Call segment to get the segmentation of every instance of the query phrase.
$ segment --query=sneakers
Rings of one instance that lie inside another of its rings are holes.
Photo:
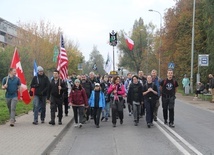
[[[147,123],[147,127],[150,128],[151,126],[151,124],[149,123]]]
[[[131,114],[133,113],[129,112],[129,116],[133,115]]]
[[[38,122],[32,122],[32,124],[37,125],[38,125]]]
[[[103,117],[102,116],[101,121],[103,121],[105,117]]]
[[[120,124],[122,125],[123,124],[123,120],[120,120]]]
[[[74,127],[78,127],[78,123],[77,125],[75,122]]]
[[[41,120],[41,123],[44,123],[44,120]]]
[[[99,125],[96,125],[96,128],[99,128]]]
[[[79,128],[83,127],[82,126],[82,123],[79,123]]]
[[[14,123],[10,123],[10,126],[13,127],[14,127]]]
[[[167,119],[166,121],[165,119],[164,124],[168,124]]]
[[[62,125],[62,122],[60,121],[57,123],[60,125]]]
[[[175,127],[174,123],[169,123],[169,127],[175,128],[173,127]]]
[[[51,125],[55,125],[55,122],[54,121],[50,121],[49,124]]]
[[[116,124],[113,124],[113,127],[116,127]]]

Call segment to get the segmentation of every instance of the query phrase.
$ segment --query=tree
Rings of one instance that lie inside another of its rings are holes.
[[[88,61],[84,63],[86,64],[83,65],[84,71],[84,73],[87,74],[91,71],[95,71],[93,72],[98,73],[102,75],[106,74],[105,73],[104,68],[104,59],[103,57],[98,50],[96,46],[93,46],[93,49],[91,53],[90,52],[90,57]],[[96,64],[97,68],[97,70],[93,70],[93,65]]]
[[[151,23],[148,25],[144,25],[143,19],[141,17],[137,22],[137,20],[134,22],[133,29],[130,36],[134,42],[134,47],[133,51],[130,51],[127,46],[126,43],[124,35],[126,33],[122,30],[120,31],[119,36],[119,42],[118,47],[120,51],[119,62],[119,66],[122,67],[126,68],[129,70],[138,72],[140,70],[146,70],[146,64],[148,61],[147,56],[147,52],[151,51],[148,44],[148,38],[152,43],[152,35],[151,35],[154,29],[154,25]],[[152,54],[153,54],[153,52],[149,53]],[[157,61],[152,61],[155,62]]]

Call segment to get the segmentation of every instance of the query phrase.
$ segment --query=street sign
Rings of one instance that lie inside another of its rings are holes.
[[[171,63],[168,63],[168,69],[174,69],[175,68],[175,64],[173,62],[169,62]]]
[[[201,54],[199,55],[198,56],[198,65],[201,66],[209,66],[209,55],[205,54]]]

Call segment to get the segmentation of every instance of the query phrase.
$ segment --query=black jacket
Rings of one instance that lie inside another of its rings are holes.
[[[89,99],[92,91],[93,89],[92,83],[90,81],[86,80],[87,81],[83,83],[83,81],[81,84],[84,89],[85,89],[88,100]]]
[[[31,82],[31,88],[35,88],[35,95],[40,96],[46,96],[47,94],[48,89],[50,84],[50,82],[48,78],[45,74],[42,75],[34,76]]]
[[[133,103],[133,101],[141,103],[143,100],[142,90],[143,91],[142,85],[139,81],[137,84],[132,83],[130,84],[127,96],[127,102],[131,104]]]
[[[60,80],[60,86],[63,88],[60,90],[60,94],[59,91],[58,87],[59,85],[59,78],[56,84],[54,79],[52,79],[50,83],[50,85],[48,91],[47,100],[49,100],[51,95],[52,96],[59,98],[62,98],[63,94],[66,89],[66,86],[64,82],[62,81],[64,80]]]

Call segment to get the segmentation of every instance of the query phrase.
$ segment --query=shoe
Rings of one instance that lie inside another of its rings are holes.
[[[169,123],[169,127],[175,128],[173,127],[175,127],[174,123]]]
[[[66,118],[68,115],[69,114],[65,114]]]
[[[150,128],[151,126],[151,124],[149,123],[147,123],[147,127]]]
[[[113,124],[113,127],[116,127],[116,124]]]
[[[10,126],[13,127],[14,127],[14,123],[10,123]]]
[[[101,120],[102,122],[104,119],[104,117],[102,117]]]
[[[157,118],[155,118],[154,121],[157,122]]]
[[[135,122],[135,126],[138,126],[138,124],[139,123]]]
[[[41,120],[41,123],[44,123],[44,120]]]
[[[51,121],[48,123],[51,125],[55,125],[55,122]]]
[[[130,112],[129,115],[130,116],[133,114]]]
[[[32,122],[32,124],[37,125],[38,125],[38,122]]]
[[[96,128],[99,128],[99,125],[96,125]]]
[[[154,126],[154,124],[152,123],[149,125]]]
[[[62,125],[62,122],[60,121],[57,123],[60,125]]]
[[[77,125],[75,122],[74,127],[78,127],[78,123]]]
[[[108,118],[105,118],[106,123],[108,120]]]
[[[120,124],[122,125],[123,124],[123,120],[120,120]]]
[[[79,128],[83,127],[82,126],[82,123],[79,123]]]
[[[168,124],[167,119],[166,121],[165,119],[164,124]]]

